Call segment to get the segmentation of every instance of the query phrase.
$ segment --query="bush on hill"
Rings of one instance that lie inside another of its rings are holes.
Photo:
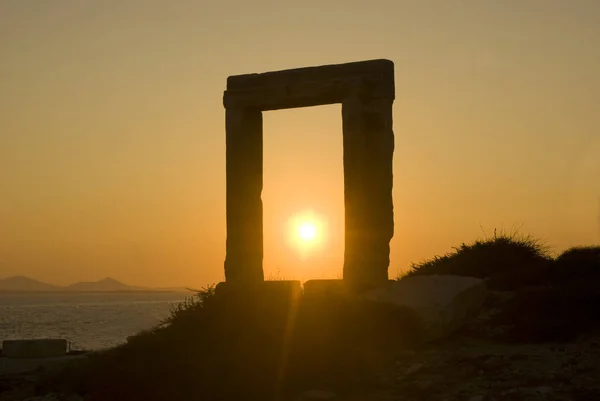
[[[565,282],[578,281],[592,279],[600,279],[600,246],[586,246],[584,247],[573,247],[565,251],[556,258],[553,268],[552,279],[555,284],[564,284]]]
[[[567,341],[600,326],[600,246],[576,247],[567,250],[555,258],[551,257],[546,247],[538,240],[530,236],[494,232],[494,237],[455,247],[453,252],[412,265],[405,277],[420,275],[457,275],[486,279],[488,288],[492,290],[515,292],[514,298],[501,306],[500,312],[492,323],[511,327],[504,338],[511,341],[528,342],[553,341]]]
[[[494,232],[494,237],[482,240],[478,240],[471,244],[463,244],[455,248],[453,252],[411,265],[410,271],[405,275],[408,277],[418,275],[453,275],[474,277],[488,280],[488,285],[491,289],[506,290],[512,290],[527,285],[535,284],[544,280],[552,260],[545,246],[538,240],[530,236],[521,236],[517,232],[510,234]]]
[[[570,341],[600,326],[600,247],[576,247],[566,251],[553,260],[544,276],[533,286],[518,288],[514,299],[506,305],[497,317],[497,323],[512,325],[512,329],[507,334],[506,339],[519,342]]]

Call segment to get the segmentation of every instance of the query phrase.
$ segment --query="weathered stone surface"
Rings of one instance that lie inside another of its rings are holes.
[[[385,59],[375,59],[370,60],[318,66],[313,66],[269,72],[238,75],[227,77],[227,89],[245,89],[277,83],[285,83],[294,82],[302,84],[313,82],[326,82],[336,80],[353,79],[351,78],[373,76],[382,79],[393,79],[394,66],[392,61]]]
[[[227,230],[225,272],[226,280],[247,283],[264,280],[262,265],[263,255],[263,212],[261,195],[263,187],[263,152],[262,129],[262,114],[259,110],[241,109],[227,109],[226,114],[226,210]]]
[[[361,62],[305,68],[229,77],[223,103],[226,108],[227,154],[227,250],[225,269],[227,282],[250,283],[264,280],[262,267],[263,249],[262,210],[262,111],[338,103],[342,103],[346,223],[344,279],[351,289],[359,291],[380,286],[388,280],[389,244],[394,232],[392,189],[393,182],[392,163],[394,148],[394,135],[392,127],[392,106],[394,98],[394,64],[388,60],[372,60]]]
[[[389,254],[390,250],[389,245],[394,233],[393,202],[392,198],[394,137],[392,126],[392,99],[362,99],[358,97],[347,98],[342,104],[344,159],[345,199],[345,256],[343,276],[354,289],[361,290],[382,285],[388,280]]]
[[[227,88],[223,100],[225,108],[249,107],[264,110],[272,110],[340,103],[347,97],[357,95],[366,98],[381,98],[394,99],[394,69],[393,62],[386,60],[371,60],[359,62],[284,70],[259,74],[249,74],[229,77],[227,81]]]
[[[319,279],[317,280],[310,280],[304,283],[304,298],[317,299],[325,299],[333,297],[338,298],[347,296],[349,291],[347,283],[343,280],[329,279]]]
[[[67,341],[64,339],[32,339],[30,340],[4,340],[2,344],[2,355],[9,358],[35,358],[58,357],[65,356],[67,352]]]
[[[362,294],[363,299],[375,302],[381,302],[409,308],[415,312],[423,322],[428,340],[434,340],[446,337],[460,328],[470,319],[475,317],[479,313],[487,295],[487,289],[483,280],[469,277],[428,275],[422,276],[409,277],[398,281],[389,283],[381,287]]]
[[[279,280],[275,281],[268,281],[244,283],[232,282],[222,282],[217,285],[215,289],[215,294],[219,296],[240,295],[243,297],[255,297],[259,295],[275,300],[273,301],[292,300],[297,300],[302,294],[301,282],[296,280]]]

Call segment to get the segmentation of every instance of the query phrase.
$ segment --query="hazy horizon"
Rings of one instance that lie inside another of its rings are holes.
[[[79,284],[85,284],[100,283],[108,281],[113,282],[131,287],[137,287],[147,289],[175,288],[185,288],[183,287],[172,287],[150,286],[141,286],[136,283],[127,282],[119,279],[118,277],[101,277],[93,280],[85,281],[82,280],[70,282],[67,284],[57,284],[50,281],[42,280],[31,276],[17,275],[11,276],[0,276],[0,282],[4,280],[19,279],[26,279],[60,288],[63,288]],[[0,288],[0,292],[4,289]]]
[[[575,245],[600,244],[600,112],[600,3],[594,0],[477,2],[415,1],[310,1],[290,3],[227,1],[217,2],[138,0],[96,2],[75,0],[35,1],[6,0],[0,7],[0,277],[22,275],[59,285],[110,277],[140,286],[167,287],[186,286],[197,287],[223,280],[225,249],[225,112],[221,99],[229,75],[383,58],[394,61],[396,75],[394,181],[395,235],[391,243],[390,278],[407,269],[410,264],[449,251],[455,246],[493,233],[494,228],[520,231],[543,239],[556,253]],[[265,276],[303,279],[341,277],[343,256],[343,191],[341,105],[264,112],[264,186]],[[294,214],[314,209],[327,229],[327,238],[308,260],[289,244],[287,222]]]

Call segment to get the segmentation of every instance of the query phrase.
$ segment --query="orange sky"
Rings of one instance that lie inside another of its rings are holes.
[[[411,1],[259,1],[73,0],[35,1],[7,0],[0,2],[0,277],[22,274],[59,284],[111,276],[133,284],[159,286],[200,286],[222,280],[225,245],[225,137],[222,93],[229,75],[380,58],[390,58],[396,65],[396,98],[393,115],[396,138],[394,195],[396,231],[392,244],[390,275],[394,276],[410,264],[475,239],[496,228],[515,228],[542,238],[557,251],[576,244],[599,243],[600,198],[600,112],[600,2],[595,0]],[[333,106],[265,112],[265,192],[265,275],[290,278],[341,277],[343,248],[343,206],[341,106]],[[310,208],[325,216],[328,227],[328,245],[303,262],[288,246],[286,223],[291,214]]]

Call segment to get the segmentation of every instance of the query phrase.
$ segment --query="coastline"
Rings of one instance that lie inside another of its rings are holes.
[[[182,289],[166,289],[164,290],[158,289],[154,290],[91,290],[87,291],[71,290],[52,290],[42,291],[12,290],[0,290],[0,295],[9,294],[28,294],[26,295],[37,294],[50,295],[54,294],[58,295],[71,294],[112,294],[137,293],[141,294],[164,293],[184,293],[191,292],[190,290]]]

